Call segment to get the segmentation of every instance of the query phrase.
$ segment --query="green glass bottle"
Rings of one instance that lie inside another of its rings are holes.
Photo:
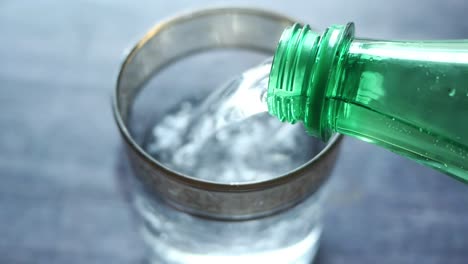
[[[273,60],[267,96],[268,111],[281,120],[293,123],[301,120],[311,135],[327,140],[335,132],[356,137],[365,141],[373,143],[451,175],[464,182],[468,182],[468,40],[438,41],[386,41],[354,38],[354,25],[351,23],[345,26],[337,25],[329,27],[321,36],[306,26],[294,25],[284,31]]]

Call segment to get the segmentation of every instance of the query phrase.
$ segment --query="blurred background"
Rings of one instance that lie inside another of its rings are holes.
[[[429,39],[468,38],[467,2],[463,0],[377,1],[373,0],[287,1],[199,1],[43,0],[39,1],[1,0],[0,6],[0,263],[115,263],[142,263],[143,249],[129,211],[116,182],[116,175],[121,174],[119,137],[111,113],[110,96],[115,84],[119,65],[125,53],[146,31],[163,18],[195,8],[232,5],[253,6],[281,12],[306,22],[321,30],[333,23],[356,22],[357,36],[373,38],[400,39]],[[346,137],[338,165],[331,181],[325,230],[317,263],[459,263],[468,264],[468,187],[444,175],[374,146]]]

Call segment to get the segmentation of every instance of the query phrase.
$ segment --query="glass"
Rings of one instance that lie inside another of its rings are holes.
[[[132,201],[142,224],[141,232],[149,250],[150,263],[294,263],[299,264],[311,262],[316,252],[321,231],[320,215],[322,186],[330,174],[337,157],[340,137],[335,135],[326,143],[320,143],[309,136],[310,143],[297,151],[314,153],[306,164],[292,171],[273,179],[263,181],[239,183],[222,183],[198,179],[167,168],[143,150],[148,131],[155,121],[184,99],[204,95],[224,81],[255,65],[274,52],[278,38],[285,27],[292,24],[292,20],[279,15],[254,9],[222,8],[189,13],[159,24],[142,39],[128,56],[122,66],[114,99],[114,114],[125,144],[130,163],[135,177],[129,178]],[[240,51],[219,48],[245,49]],[[203,56],[197,55],[203,50]],[[177,61],[176,68],[171,67]]]
[[[468,40],[436,41],[384,41],[354,38],[354,24],[332,26],[321,36],[306,26],[302,27],[296,24],[285,31],[274,59],[268,96],[270,113],[290,122],[303,120],[310,133],[325,140],[334,132],[350,135],[381,146],[448,174],[464,182],[468,182],[468,123],[465,119],[468,112],[468,87],[465,80],[468,75]]]

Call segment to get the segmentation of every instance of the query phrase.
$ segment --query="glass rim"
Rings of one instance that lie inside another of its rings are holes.
[[[189,12],[166,20],[155,25],[134,47],[126,57],[121,66],[112,100],[114,117],[125,144],[132,165],[136,175],[149,184],[162,196],[170,196],[168,200],[177,206],[181,205],[188,211],[196,211],[213,206],[217,199],[209,197],[216,194],[231,199],[243,199],[241,203],[254,202],[260,195],[278,193],[287,197],[284,202],[274,198],[275,202],[265,206],[259,205],[262,210],[254,210],[253,214],[274,208],[278,209],[284,205],[294,203],[316,191],[328,177],[336,159],[337,150],[342,136],[335,134],[321,151],[304,164],[291,171],[270,179],[257,181],[233,183],[234,184],[210,181],[192,177],[170,169],[162,164],[146,152],[133,138],[127,126],[129,110],[133,104],[136,95],[148,79],[154,77],[158,70],[181,58],[199,51],[213,48],[232,47],[250,50],[265,51],[273,55],[278,37],[269,38],[264,36],[256,40],[245,39],[235,36],[223,43],[213,41],[188,47],[191,43],[186,43],[177,51],[179,47],[167,44],[169,49],[175,49],[174,53],[158,65],[154,62],[146,62],[154,66],[151,70],[141,73],[135,70],[144,70],[141,66],[142,60],[147,59],[148,52],[154,52],[155,41],[163,33],[168,34],[175,33],[180,26],[188,25],[197,19],[208,24],[200,26],[211,26],[221,19],[224,23],[219,26],[228,25],[227,21],[244,18],[245,23],[251,23],[249,19],[253,20],[259,19],[261,23],[276,30],[280,33],[287,26],[293,24],[295,20],[273,12],[255,8],[224,7],[198,10]],[[239,205],[236,212],[225,214],[231,217],[250,215],[249,210],[242,210]],[[200,200],[211,200],[207,203],[203,201],[200,205],[188,200],[190,196],[194,195]],[[258,35],[252,23],[251,27],[244,27],[247,34]],[[180,193],[173,195],[163,188],[181,191],[184,197],[180,198]],[[309,173],[322,174],[313,179],[306,179]],[[226,209],[217,208],[210,211],[225,213]],[[243,198],[238,195],[249,193],[249,197]],[[301,187],[301,182],[307,183],[307,187]],[[301,194],[292,194],[297,189]],[[218,30],[229,30],[229,28],[221,28]],[[198,33],[203,34],[202,29]]]

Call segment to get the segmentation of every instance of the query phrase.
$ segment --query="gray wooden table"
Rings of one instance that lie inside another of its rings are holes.
[[[160,19],[182,10],[211,5],[220,1],[124,1],[118,0],[72,1],[50,0],[38,1],[2,0],[0,4],[0,263],[68,263],[142,263],[142,245],[126,204],[115,181],[119,171],[120,143],[110,110],[110,96],[123,52]],[[317,263],[461,263],[468,263],[468,187],[439,173],[371,145],[347,138],[344,143],[343,153],[330,184],[331,191],[322,246]],[[356,22],[357,35],[380,38],[468,38],[467,2],[463,1],[409,0],[379,1],[366,0],[352,1],[269,1],[265,0],[246,5],[270,8],[297,17],[321,29],[332,23]],[[240,1],[223,1],[224,4],[235,4]]]

